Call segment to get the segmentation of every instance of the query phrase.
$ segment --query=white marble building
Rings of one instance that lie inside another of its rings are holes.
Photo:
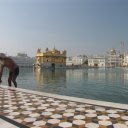
[[[91,67],[107,67],[107,58],[104,56],[92,56],[94,57],[89,57],[88,60],[88,66]]]
[[[124,54],[124,57],[123,66],[128,66],[128,53]]]
[[[66,66],[81,66],[87,61],[88,57],[85,55],[78,55],[80,56],[71,57],[67,57],[66,62]]]
[[[102,56],[93,56],[88,58],[88,66],[91,67],[118,67],[122,66],[123,59],[119,53],[117,53],[115,49],[111,49],[110,52],[109,51],[106,55]]]
[[[17,56],[9,56],[21,67],[33,67],[33,65],[35,62],[35,58],[33,57],[28,57],[27,54],[23,53],[18,53]]]

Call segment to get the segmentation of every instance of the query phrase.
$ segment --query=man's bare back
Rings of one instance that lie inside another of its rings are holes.
[[[17,66],[17,65],[11,58],[7,57],[5,58],[4,59],[4,66],[7,67],[10,71],[14,71],[14,70]]]
[[[1,78],[2,76],[4,67],[7,67],[9,69],[9,73],[8,84],[9,86],[13,86],[11,84],[12,81],[14,84],[16,88],[17,86],[17,84],[16,79],[19,74],[19,68],[17,64],[16,64],[12,58],[4,56],[5,57],[1,57],[0,55],[0,82],[2,82]]]

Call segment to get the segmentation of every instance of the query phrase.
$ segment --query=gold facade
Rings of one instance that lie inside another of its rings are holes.
[[[60,67],[65,67],[66,65],[66,50],[62,51],[62,52],[54,48],[55,49],[49,50],[47,47],[45,51],[46,52],[41,52],[41,49],[38,49],[36,55],[36,64],[42,67],[47,67],[45,68],[51,67],[55,67],[53,68]]]

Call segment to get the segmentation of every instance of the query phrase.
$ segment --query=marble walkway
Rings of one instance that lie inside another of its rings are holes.
[[[6,87],[1,85],[0,88],[0,128],[128,128],[128,105],[126,104],[122,104],[107,102],[93,100],[78,98],[59,95],[53,94],[34,91],[17,88],[16,90],[9,89]]]

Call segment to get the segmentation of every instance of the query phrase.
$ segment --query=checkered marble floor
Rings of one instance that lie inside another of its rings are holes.
[[[113,107],[94,105],[96,104],[90,104],[77,101],[73,101],[60,98],[53,97],[40,95],[40,93],[38,94],[31,93],[18,90],[12,90],[5,88],[0,87],[0,115],[2,115],[10,119],[22,124],[31,128],[128,128],[128,109],[124,109]],[[1,128],[1,123],[0,126]]]

